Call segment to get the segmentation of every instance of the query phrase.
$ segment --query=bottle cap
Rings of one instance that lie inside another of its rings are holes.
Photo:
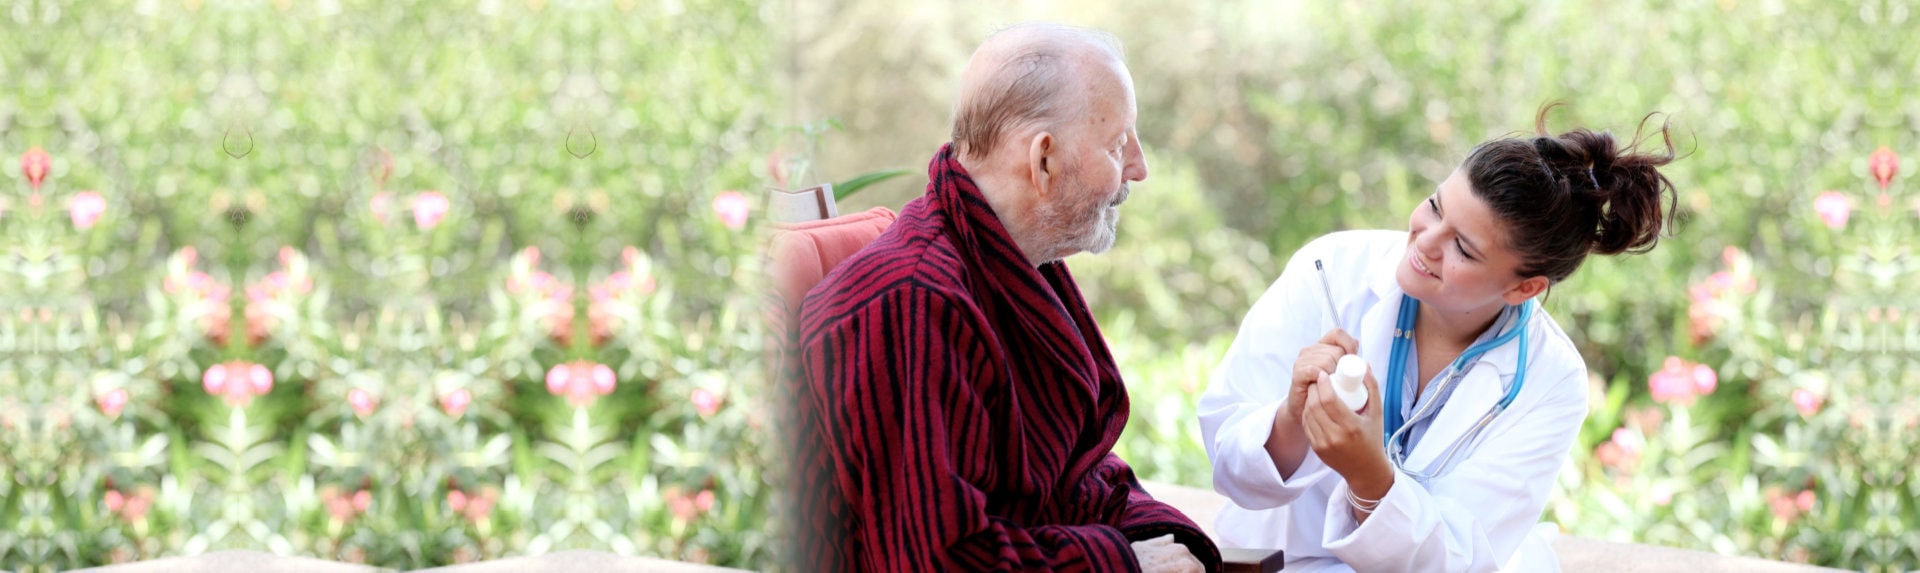
[[[1342,385],[1350,389],[1363,387],[1363,380],[1366,374],[1368,366],[1365,360],[1359,356],[1350,354],[1344,356],[1338,361],[1334,378]]]

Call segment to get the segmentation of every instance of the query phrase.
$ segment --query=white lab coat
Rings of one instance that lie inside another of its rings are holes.
[[[1284,549],[1287,571],[1475,572],[1499,570],[1526,540],[1531,562],[1540,542],[1528,540],[1588,411],[1585,364],[1574,346],[1544,310],[1536,309],[1529,323],[1528,375],[1520,395],[1480,435],[1477,448],[1457,453],[1451,471],[1424,485],[1396,468],[1396,480],[1374,513],[1358,527],[1347,508],[1345,480],[1310,451],[1291,479],[1282,479],[1263,446],[1286,397],[1295,358],[1334,326],[1312,261],[1322,259],[1343,328],[1359,342],[1359,352],[1382,385],[1399,382],[1385,380],[1401,290],[1395,278],[1396,265],[1405,265],[1406,232],[1352,231],[1326,235],[1298,250],[1279,278],[1253,306],[1199,404],[1203,437],[1213,468],[1215,489],[1232,500],[1215,521],[1222,546]],[[1510,341],[1486,352],[1468,372],[1407,457],[1407,466],[1423,472],[1502,397],[1516,367],[1517,345]],[[1546,565],[1528,565],[1528,570],[1558,570],[1549,550]]]

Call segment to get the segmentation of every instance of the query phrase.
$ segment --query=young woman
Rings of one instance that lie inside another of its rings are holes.
[[[1493,571],[1508,563],[1536,523],[1588,409],[1586,369],[1579,352],[1534,299],[1573,273],[1590,253],[1605,255],[1651,250],[1672,215],[1673,187],[1658,169],[1675,158],[1668,129],[1657,130],[1665,152],[1645,155],[1605,134],[1579,129],[1552,137],[1544,130],[1549,105],[1537,115],[1536,137],[1509,137],[1483,143],[1411,213],[1407,231],[1341,231],[1314,240],[1295,253],[1280,277],[1253,307],[1200,403],[1200,418],[1217,490],[1232,499],[1215,524],[1223,546],[1282,548],[1292,571]],[[1368,363],[1366,405],[1357,412],[1344,406],[1327,381],[1337,359],[1355,353]],[[1558,569],[1548,550],[1544,568]]]

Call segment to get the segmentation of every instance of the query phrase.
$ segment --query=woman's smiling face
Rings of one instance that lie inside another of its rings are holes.
[[[1467,311],[1495,304],[1516,304],[1528,298],[1513,292],[1524,279],[1516,273],[1522,262],[1521,256],[1507,245],[1505,228],[1485,202],[1474,193],[1464,172],[1457,170],[1440,184],[1436,192],[1415,209],[1409,219],[1409,239],[1406,262],[1398,266],[1396,277],[1403,291],[1426,304],[1445,310]]]

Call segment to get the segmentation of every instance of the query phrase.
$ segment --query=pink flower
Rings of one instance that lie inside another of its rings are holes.
[[[549,392],[554,395],[563,395],[566,390],[571,369],[566,364],[557,364],[548,371],[545,378],[546,386]]]
[[[665,492],[666,501],[671,514],[679,521],[690,521],[698,517],[700,511],[693,497],[685,495],[676,488]]]
[[[49,174],[51,166],[51,156],[44,150],[37,146],[31,148],[24,153],[21,159],[21,168],[34,192],[39,190],[45,178]]]
[[[381,223],[385,223],[393,209],[393,193],[382,191],[373,195],[369,200],[369,207],[372,214],[377,221]]]
[[[1690,301],[1695,304],[1705,304],[1713,302],[1717,295],[1711,286],[1711,277],[1709,283],[1698,284],[1690,286],[1688,291]]]
[[[594,388],[590,363],[583,361],[576,361],[569,364],[568,385],[566,389],[566,395],[570,404],[579,407],[589,406],[596,396],[596,392]]]
[[[1707,283],[1703,285],[1710,297],[1717,297],[1722,294],[1737,292],[1750,294],[1757,289],[1757,280],[1751,276],[1737,276],[1732,272],[1722,270],[1710,275]],[[1690,295],[1695,294],[1690,291]]]
[[[338,496],[336,497],[330,497],[325,500],[325,504],[330,515],[337,521],[344,522],[351,520],[356,513],[351,499],[345,496]]]
[[[1702,395],[1711,394],[1717,387],[1718,378],[1716,372],[1709,366],[1702,364],[1695,364],[1692,370],[1692,379],[1696,393]]]
[[[497,498],[497,492],[489,488],[469,494],[456,489],[449,491],[447,498],[449,508],[453,513],[462,515],[468,519],[476,522],[487,518]]]
[[[717,413],[721,405],[720,400],[714,393],[704,388],[697,388],[692,391],[691,400],[697,412],[703,417],[709,417]]]
[[[1649,493],[1652,500],[1657,506],[1669,506],[1673,497],[1673,492],[1670,486],[1663,482],[1654,484]]]
[[[1848,221],[1852,207],[1850,198],[1846,195],[1837,191],[1828,191],[1820,194],[1816,197],[1814,205],[1817,214],[1827,226],[1833,229],[1840,229],[1845,227]]]
[[[1779,521],[1790,524],[1800,513],[1796,496],[1781,492],[1778,487],[1770,487],[1762,494],[1767,500],[1772,512]]]
[[[360,388],[354,388],[348,392],[348,401],[352,409],[358,416],[363,417],[371,415],[376,410],[377,402],[373,395],[369,392]]]
[[[1677,402],[1683,404],[1691,404],[1696,388],[1694,380],[1686,362],[1678,357],[1668,357],[1662,369],[1649,377],[1649,387],[1653,400],[1658,403]]]
[[[83,230],[88,229],[94,225],[106,211],[107,205],[103,196],[93,191],[82,191],[71,198],[69,202],[70,217],[73,225],[78,229]]]
[[[1812,510],[1816,500],[1816,494],[1811,490],[1803,490],[1798,495],[1796,499],[1796,504],[1799,510],[1803,512],[1809,512]]]
[[[355,493],[352,498],[352,506],[356,512],[364,513],[370,507],[371,495],[369,491],[363,489]]]
[[[1625,428],[1616,428],[1611,435],[1610,441],[1620,447],[1623,453],[1634,456],[1638,456],[1641,452],[1641,447],[1638,440],[1633,439],[1632,433]]]
[[[546,383],[548,391],[553,395],[566,397],[569,403],[576,407],[583,407],[591,404],[597,397],[611,393],[618,382],[611,368],[605,365],[582,360],[556,365],[547,372]]]
[[[178,254],[181,259],[183,267],[193,267],[197,262],[197,249],[192,246],[186,246],[179,250]]]
[[[144,518],[151,507],[153,500],[153,495],[145,491],[140,491],[126,497],[120,513],[128,522],[136,522]]]
[[[591,378],[594,391],[600,395],[606,395],[612,392],[616,383],[615,374],[609,366],[597,363],[592,365],[591,372]]]
[[[747,221],[750,209],[749,200],[742,194],[735,191],[728,191],[720,193],[713,201],[712,208],[724,225],[731,229],[737,230],[743,228]]]
[[[249,403],[254,396],[267,394],[271,391],[273,383],[273,374],[265,366],[238,360],[212,365],[203,374],[203,388],[211,395],[221,396],[230,406],[241,407]]]
[[[150,508],[154,497],[150,491],[138,491],[125,493],[110,489],[103,496],[106,507],[109,512],[118,514],[128,522],[135,522],[143,518]]]
[[[210,366],[203,374],[203,387],[209,395],[224,395],[229,375],[225,363]]]
[[[1605,467],[1623,471],[1630,471],[1639,459],[1642,447],[1641,442],[1635,438],[1632,432],[1623,427],[1614,429],[1610,439],[1600,444],[1594,452],[1595,459]]]
[[[448,415],[455,418],[461,417],[471,401],[472,397],[469,389],[459,388],[441,397],[441,406]]]
[[[1802,388],[1793,390],[1791,399],[1797,409],[1803,416],[1810,417],[1818,413],[1822,404],[1822,398],[1809,389]]]
[[[1593,457],[1604,466],[1624,470],[1628,466],[1627,457],[1618,444],[1612,441],[1606,441],[1596,447]]]
[[[615,293],[623,292],[630,289],[634,286],[634,282],[632,274],[625,270],[614,272],[607,277],[605,284],[608,290]]]
[[[1881,146],[1869,157],[1869,164],[1870,170],[1878,185],[1883,191],[1888,188],[1898,169],[1898,157],[1889,147]]]
[[[445,195],[435,191],[427,191],[421,193],[414,198],[412,206],[414,218],[418,228],[425,230],[434,228],[450,209],[450,201]]]
[[[703,490],[695,496],[694,503],[695,507],[699,512],[704,513],[710,511],[714,503],[715,496],[711,490]]]
[[[470,497],[465,513],[466,517],[471,520],[477,522],[486,519],[489,515],[494,504],[495,498],[490,491]]]
[[[129,400],[129,393],[123,388],[115,388],[97,398],[97,403],[100,409],[109,417],[117,417],[123,410]]]
[[[247,370],[248,377],[251,384],[251,389],[255,395],[267,395],[271,390],[274,382],[272,372],[264,366],[259,364],[252,364]]]
[[[640,253],[636,246],[629,245],[622,248],[621,256],[623,263],[630,268],[637,264],[639,260]]]

